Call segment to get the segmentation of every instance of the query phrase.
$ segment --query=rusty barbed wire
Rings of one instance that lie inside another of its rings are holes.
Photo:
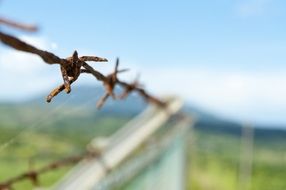
[[[127,98],[132,92],[136,92],[148,103],[154,104],[161,108],[166,108],[167,102],[163,101],[156,97],[151,95],[140,85],[138,76],[131,84],[126,82],[119,80],[117,74],[128,71],[128,69],[119,70],[119,59],[117,57],[114,71],[110,74],[106,76],[93,68],[86,62],[107,62],[107,59],[95,56],[83,56],[79,57],[76,50],[70,57],[62,58],[48,51],[39,49],[9,34],[0,31],[0,41],[4,44],[16,50],[34,54],[42,58],[43,61],[48,64],[58,64],[60,67],[61,73],[63,80],[63,84],[54,89],[47,97],[45,101],[49,102],[61,92],[65,90],[66,94],[71,92],[71,86],[79,77],[82,73],[90,74],[95,77],[97,81],[101,81],[106,91],[97,103],[97,108],[101,108],[110,96],[115,100],[121,100]],[[41,168],[33,170],[30,170],[17,176],[0,183],[0,190],[11,190],[13,185],[18,182],[24,180],[30,180],[35,185],[39,185],[39,176],[49,171],[54,170],[69,165],[75,164],[85,159],[89,159],[97,157],[101,154],[97,152],[87,151],[79,155],[69,157],[49,164]],[[0,25],[2,24],[19,29],[33,32],[37,30],[37,26],[21,24],[6,19],[0,18]],[[124,90],[122,94],[118,96],[114,93],[115,86],[120,86]]]
[[[0,31],[0,40],[5,44],[17,50],[26,52],[38,55],[39,56],[48,64],[59,64],[62,76],[64,83],[64,89],[66,93],[70,93],[71,89],[70,85],[77,80],[79,76],[81,73],[81,68],[85,62],[86,61],[102,62],[106,62],[108,60],[107,59],[95,56],[86,56],[78,57],[78,55],[77,51],[74,51],[73,55],[70,57],[63,59],[50,52],[41,50],[15,37],[4,33]],[[62,87],[58,87],[49,94],[47,98],[47,102],[51,101],[53,97],[63,90],[63,88]]]
[[[126,98],[129,94],[133,92],[133,91],[138,93],[141,97],[143,97],[146,102],[154,104],[162,108],[166,107],[166,102],[163,101],[151,95],[144,90],[146,89],[141,88],[138,81],[134,82],[130,84],[122,81],[117,78],[117,74],[123,72],[127,71],[126,69],[120,70],[118,70],[119,64],[119,58],[117,58],[114,72],[110,74],[106,77],[97,71],[92,68],[92,67],[85,63],[83,66],[86,69],[81,71],[84,73],[88,73],[93,75],[97,80],[102,81],[104,86],[106,90],[106,92],[102,98],[101,98],[97,104],[98,109],[99,107],[100,109],[110,95],[112,97],[115,99],[118,99],[114,94],[113,89],[114,91],[115,86],[118,85],[124,88],[124,90],[125,90],[121,96],[119,96],[119,99],[122,99]]]
[[[0,190],[11,190],[13,189],[13,185],[17,183],[18,182],[25,180],[30,180],[34,186],[38,186],[40,185],[39,176],[44,174],[50,171],[61,168],[71,165],[73,165],[79,162],[85,160],[89,161],[88,160],[100,157],[100,152],[94,151],[85,151],[83,153],[69,157],[50,163],[44,166],[37,169],[32,169],[17,176],[0,183]]]
[[[155,104],[161,107],[165,107],[165,102],[164,102],[148,93],[142,88],[136,84],[132,83],[130,84],[122,81],[118,79],[117,74],[127,71],[126,69],[122,70],[118,70],[119,64],[119,59],[117,59],[114,72],[106,76],[101,73],[90,66],[87,62],[91,61],[94,62],[107,62],[107,59],[95,56],[83,56],[79,57],[76,50],[71,57],[65,58],[61,58],[54,54],[50,52],[39,49],[15,37],[0,31],[0,38],[1,42],[17,50],[22,51],[29,53],[35,54],[41,57],[44,62],[48,64],[59,64],[60,66],[61,73],[64,83],[58,87],[53,90],[47,97],[46,101],[49,102],[57,95],[64,90],[68,93],[72,92],[71,91],[71,84],[75,82],[82,73],[92,74],[98,81],[102,81],[106,91],[102,98],[98,102],[96,107],[101,108],[110,95],[114,99],[122,99],[127,97],[130,93],[134,91],[139,93],[147,102]],[[125,89],[125,93],[120,98],[116,97],[113,91],[117,84]]]

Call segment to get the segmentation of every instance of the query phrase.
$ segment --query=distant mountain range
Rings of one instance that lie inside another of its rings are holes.
[[[70,106],[74,107],[76,106],[80,106],[84,105],[88,109],[96,111],[96,104],[99,99],[104,95],[104,90],[102,87],[94,86],[85,86],[73,88],[71,94],[66,94],[65,92],[61,93],[54,98],[51,103],[46,103],[45,99],[47,95],[41,95],[31,99],[22,104],[29,105],[34,105],[46,107]],[[142,99],[133,94],[124,100],[114,100],[110,97],[99,112],[106,114],[117,115],[129,116],[133,116],[137,114],[144,109],[146,105]],[[119,88],[115,91],[118,94],[122,93]]]
[[[85,86],[81,87],[73,87],[71,94],[62,93],[55,97],[51,103],[46,103],[45,100],[46,95],[41,95],[24,102],[18,103],[8,103],[10,105],[0,104],[0,108],[5,105],[6,108],[10,106],[10,109],[22,107],[36,107],[38,111],[40,107],[45,110],[49,109],[53,109],[59,107],[67,107],[67,108],[84,106],[85,111],[87,109],[89,113],[105,114],[112,115],[128,117],[132,117],[141,112],[146,106],[142,98],[135,94],[133,94],[125,100],[117,101],[112,100],[112,98],[108,99],[102,110],[98,111],[96,108],[96,103],[99,99],[104,93],[103,88],[96,86]],[[238,123],[230,121],[226,119],[219,118],[211,114],[194,107],[189,104],[185,104],[183,111],[192,115],[196,118],[197,122],[195,127],[199,130],[207,132],[224,133],[235,135],[240,135],[242,130],[242,125]],[[286,130],[281,129],[277,129],[272,126],[262,126],[264,127],[255,126],[255,133],[260,136],[269,136],[286,137]],[[115,93],[119,94],[121,93],[118,88]]]

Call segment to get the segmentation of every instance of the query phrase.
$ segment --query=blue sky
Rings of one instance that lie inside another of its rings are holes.
[[[39,46],[58,53],[61,57],[68,57],[76,48],[80,54],[96,54],[107,58],[112,61],[107,67],[99,66],[100,69],[111,70],[115,57],[120,56],[123,65],[134,70],[133,75],[140,71],[143,81],[149,89],[159,94],[164,93],[177,93],[193,104],[221,116],[240,121],[248,121],[263,124],[286,125],[286,53],[286,24],[285,0],[213,0],[191,1],[91,1],[43,1],[29,0],[25,1],[5,0],[0,3],[0,15],[22,21],[39,24],[41,30],[36,34],[20,33],[4,28],[4,30],[19,36]],[[40,60],[31,55],[15,54],[1,45],[0,54],[0,85],[5,88],[5,93],[0,93],[0,99],[26,97],[32,93],[37,93],[48,90],[61,80],[57,68],[38,63]],[[23,94],[19,94],[4,81],[9,80],[11,84],[17,83],[16,79],[11,79],[9,75],[4,73],[4,69],[22,77],[24,85],[18,88],[23,88]],[[16,64],[25,64],[26,67],[20,66],[16,72],[13,67],[5,64],[9,57]],[[89,83],[88,79],[84,78],[81,83]],[[27,83],[31,80],[36,81],[34,85]],[[38,82],[42,84],[42,88],[37,87]],[[132,73],[125,78],[133,78]]]

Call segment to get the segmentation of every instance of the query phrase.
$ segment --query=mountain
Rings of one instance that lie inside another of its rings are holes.
[[[238,136],[241,136],[242,132],[242,128],[244,127],[242,123],[235,122],[224,118],[221,118],[205,111],[203,111],[195,107],[189,106],[191,105],[186,105],[184,109],[184,111],[195,116],[196,120],[195,129],[202,132],[209,133],[226,134]],[[254,135],[259,139],[264,139],[262,140],[270,139],[281,140],[285,141],[286,139],[286,132],[285,127],[278,126],[265,126],[253,125],[254,131]]]
[[[145,102],[137,94],[133,94],[125,100],[117,100],[115,101],[109,98],[106,103],[100,111],[96,109],[96,103],[104,93],[103,87],[93,86],[73,87],[71,94],[61,93],[53,99],[52,103],[46,103],[45,100],[46,95],[41,95],[21,103],[5,103],[0,104],[0,115],[0,121],[7,121],[11,122],[11,115],[21,122],[27,120],[27,118],[36,118],[46,113],[54,112],[54,110],[60,111],[65,110],[66,116],[62,120],[66,119],[70,120],[79,117],[85,118],[85,120],[94,120],[95,117],[105,116],[131,118],[142,111],[146,106]],[[198,131],[216,133],[220,133],[234,135],[241,135],[242,125],[239,123],[220,118],[212,114],[202,110],[187,103],[183,108],[183,111],[195,117],[197,121],[195,127]],[[265,127],[255,126],[255,135],[265,138],[269,137],[286,138],[286,130],[280,129],[275,129],[271,126]],[[120,89],[116,89],[116,94],[121,94]],[[67,111],[69,110],[77,110],[75,111]]]
[[[103,88],[98,86],[84,86],[80,87],[73,88],[71,94],[61,93],[54,98],[51,103],[46,103],[45,99],[46,95],[41,95],[22,103],[24,105],[29,105],[54,108],[59,106],[63,106],[74,107],[83,106],[88,109],[94,112],[99,112],[96,108],[96,104],[99,99],[103,96],[105,92]],[[131,117],[137,114],[147,106],[142,99],[136,95],[132,94],[129,97],[123,100],[114,100],[110,97],[101,109],[100,112],[102,114],[118,115],[129,116]],[[116,94],[120,94],[123,92],[119,89],[116,89]]]

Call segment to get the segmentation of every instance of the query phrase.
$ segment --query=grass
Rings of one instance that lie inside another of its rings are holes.
[[[188,158],[191,163],[189,166],[188,183],[188,189],[199,190],[233,190],[238,189],[240,156],[240,136],[215,133],[196,132],[196,140],[194,144],[192,143],[188,152]],[[275,142],[275,140],[270,143],[258,138],[254,141],[253,164],[253,168],[249,190],[282,190],[286,189],[286,139],[283,141],[279,141]]]
[[[45,123],[39,127],[22,131],[22,129],[26,127],[16,122],[14,126],[8,125],[3,122],[0,123],[0,144],[2,144],[2,148],[0,148],[0,182],[15,176],[26,171],[30,168],[38,168],[52,162],[69,156],[76,155],[84,150],[86,146],[91,140],[93,138],[99,136],[107,136],[113,133],[129,120],[128,118],[103,116],[99,118],[90,118],[66,117],[51,123]],[[50,172],[40,177],[40,185],[46,187],[53,184],[68,171],[69,167],[65,167],[54,172]],[[32,189],[33,186],[30,181],[26,180],[27,181],[20,182],[13,186],[16,189]],[[7,147],[3,146],[3,143],[16,136],[16,138]]]
[[[53,161],[76,154],[85,149],[87,143],[93,138],[97,136],[107,136],[113,133],[130,119],[126,117],[95,115],[91,112],[87,111],[83,113],[74,113],[68,112],[64,113],[60,110],[52,115],[52,117],[30,128],[31,124],[39,121],[39,118],[43,116],[43,111],[36,108],[24,108],[16,112],[12,112],[9,107],[0,107],[0,182],[26,171],[29,167],[37,168]],[[238,182],[240,158],[240,145],[241,141],[239,135],[224,133],[223,131],[217,132],[213,132],[202,130],[198,127],[195,131],[195,143],[189,143],[188,154],[189,162],[188,166],[187,185],[188,189],[195,190],[236,190],[238,186]],[[250,190],[286,190],[286,139],[273,137],[269,138],[256,137],[254,143],[253,168],[252,172]],[[69,167],[66,167],[53,172],[48,173],[40,177],[41,186],[47,187],[53,184],[68,171]],[[32,189],[32,185],[30,181],[23,181],[15,185],[13,189]],[[4,143],[16,136],[14,141],[5,148]],[[24,132],[18,135],[24,128]]]

